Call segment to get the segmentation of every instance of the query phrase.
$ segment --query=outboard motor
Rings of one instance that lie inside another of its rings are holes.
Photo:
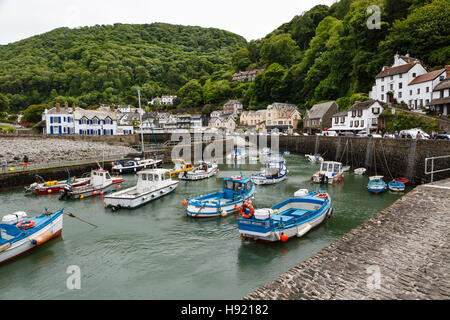
[[[68,183],[64,188],[62,193],[60,197],[59,196],[59,200],[64,200],[66,197],[69,198],[69,193],[72,189],[72,188]]]

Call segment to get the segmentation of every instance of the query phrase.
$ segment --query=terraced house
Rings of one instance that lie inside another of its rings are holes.
[[[291,133],[298,128],[298,122],[301,118],[301,113],[298,109],[296,105],[291,104],[279,103],[275,102],[267,107],[266,116],[266,123],[265,125],[267,130],[275,129],[286,132]]]
[[[328,129],[332,127],[332,116],[338,112],[339,107],[335,101],[330,101],[314,105],[311,109],[306,112],[303,124],[303,130],[309,134],[321,133],[324,129]]]
[[[42,121],[45,122],[44,134],[58,135],[69,134],[92,135],[122,135],[133,134],[133,126],[122,126],[118,124],[118,119],[117,115],[114,111],[96,110],[86,110],[81,108],[75,107],[70,108],[66,107],[62,108],[58,105],[50,110],[46,109],[42,115]]]

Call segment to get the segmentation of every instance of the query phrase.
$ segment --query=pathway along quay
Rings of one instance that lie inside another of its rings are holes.
[[[296,300],[304,299],[450,299],[450,252],[449,248],[450,220],[450,178],[437,182],[418,186],[397,201],[313,256],[271,282],[245,296],[243,300],[264,299]]]

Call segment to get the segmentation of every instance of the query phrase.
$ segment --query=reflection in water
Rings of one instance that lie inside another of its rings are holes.
[[[247,177],[260,171],[261,164],[240,163],[219,165],[220,171],[216,178],[192,182],[181,181],[175,192],[135,210],[120,210],[115,212],[105,209],[102,197],[92,197],[81,200],[58,201],[58,195],[26,196],[19,190],[0,192],[2,215],[20,210],[26,211],[30,215],[38,215],[44,207],[52,211],[62,208],[99,227],[93,228],[65,215],[64,222],[63,239],[53,240],[10,263],[0,266],[0,298],[27,299],[47,298],[55,299],[239,299],[250,291],[270,281],[312,255],[396,200],[400,195],[387,192],[380,195],[373,195],[367,191],[367,178],[346,173],[343,184],[325,186],[333,200],[334,214],[328,221],[301,238],[294,238],[285,243],[258,243],[241,240],[236,224],[237,215],[205,219],[194,219],[187,217],[181,201],[188,198],[221,190],[223,178],[242,174]],[[292,196],[300,188],[313,189],[310,178],[319,165],[307,162],[302,155],[291,155],[286,157],[290,173],[285,181],[276,185],[257,186],[254,204],[256,208],[268,208]],[[68,291],[65,286],[68,265],[79,265],[82,273],[82,289],[78,292]],[[125,175],[124,189],[136,184],[136,174]],[[24,276],[32,274],[24,285]]]

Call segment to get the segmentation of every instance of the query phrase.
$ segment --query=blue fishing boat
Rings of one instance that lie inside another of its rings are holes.
[[[386,190],[387,186],[387,184],[380,178],[373,178],[372,180],[371,178],[367,186],[368,190],[373,193],[377,194],[382,192]]]
[[[250,178],[246,178],[239,176],[235,176],[237,177],[225,178],[223,182],[223,190],[221,191],[186,200],[183,200],[182,204],[187,206],[187,215],[192,217],[199,218],[222,216],[225,216],[236,211],[235,207],[236,205],[240,206],[254,195],[255,191],[255,186]]]
[[[10,260],[54,238],[61,236],[63,225],[63,209],[53,213],[49,212],[33,217],[27,217],[26,212],[17,212],[4,216],[0,225],[0,264]]]
[[[394,180],[392,180],[392,181],[388,183],[388,186],[389,190],[396,192],[401,192],[405,190],[405,184],[402,183],[398,181]]]
[[[314,228],[318,226],[332,215],[331,197],[326,193],[310,192],[310,193],[286,200],[270,208],[260,209],[254,210],[250,203],[246,203],[241,208],[241,216],[238,220],[238,228],[242,238],[247,239],[270,242],[280,241],[286,241],[292,237],[301,237]]]
[[[288,172],[289,172],[285,162],[284,158],[280,157],[273,157],[265,162],[264,166],[259,173],[251,176],[251,179],[254,184],[259,185],[270,184],[274,184],[283,181],[286,177]]]

